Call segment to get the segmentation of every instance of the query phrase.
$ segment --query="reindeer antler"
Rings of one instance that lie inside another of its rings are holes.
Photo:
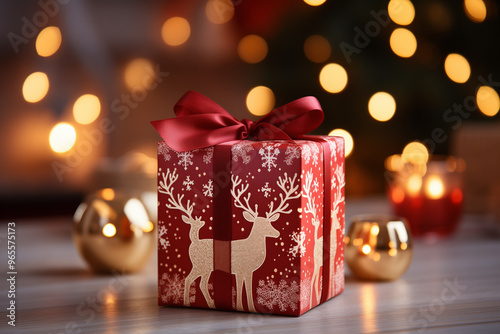
[[[176,209],[181,211],[187,215],[188,217],[192,218],[192,214],[194,205],[189,199],[185,208],[182,204],[182,200],[184,197],[184,195],[177,194],[177,200],[173,193],[174,188],[173,185],[178,179],[178,175],[175,168],[171,173],[169,168],[166,173],[162,173],[163,181],[159,181],[160,185],[158,188],[158,191],[169,196],[168,201],[169,203],[166,204],[167,208],[172,209]]]
[[[298,190],[299,185],[294,185],[297,177],[296,173],[293,178],[289,177],[285,172],[283,179],[280,175],[278,178],[277,184],[280,189],[282,189],[285,194],[286,195],[280,194],[280,203],[277,209],[273,210],[274,202],[271,202],[270,209],[268,213],[266,213],[267,219],[277,213],[289,214],[292,210],[291,209],[287,210],[289,205],[288,200],[293,199],[299,198],[301,196],[300,192],[297,194],[292,196],[292,194]],[[287,182],[291,183],[287,191],[286,186]]]
[[[258,204],[255,205],[255,210],[252,209],[249,203],[250,198],[252,193],[248,193],[247,197],[243,199],[245,203],[243,204],[240,199],[241,195],[247,191],[249,184],[243,185],[242,184],[241,189],[236,189],[243,181],[236,175],[231,175],[232,184],[231,193],[235,200],[235,206],[244,210],[252,214],[256,218],[258,214]]]
[[[334,171],[334,176],[337,181],[336,187],[336,191],[334,195],[334,207],[337,212],[338,209],[337,207],[339,203],[341,203],[344,199],[344,197],[342,193],[342,189],[345,185],[345,175],[343,172],[344,166],[343,162],[341,165],[337,166],[335,170]],[[332,183],[332,187],[334,185],[333,181]]]
[[[314,201],[315,200],[311,193],[311,188],[313,179],[313,175],[311,171],[308,171],[306,175],[303,195],[307,200],[306,208],[305,209],[305,213],[311,213],[313,216],[313,225],[317,218],[317,213]]]

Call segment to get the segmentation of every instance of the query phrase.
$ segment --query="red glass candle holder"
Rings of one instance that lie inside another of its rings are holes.
[[[388,196],[393,208],[394,213],[407,219],[413,236],[433,235],[442,236],[448,236],[455,231],[461,216],[463,203],[462,176],[465,166],[463,160],[454,157],[432,156],[425,162],[411,161],[403,161],[399,155],[389,157],[386,161],[386,168],[391,176],[388,191]]]

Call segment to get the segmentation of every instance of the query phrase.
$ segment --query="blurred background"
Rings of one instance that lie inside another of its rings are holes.
[[[1,72],[0,155],[0,218],[9,219],[26,216],[72,214],[85,194],[98,188],[115,187],[155,191],[156,165],[156,143],[160,138],[149,121],[173,117],[173,105],[188,90],[195,90],[213,99],[236,117],[256,120],[273,108],[307,95],[317,96],[325,112],[325,121],[315,134],[340,134],[347,138],[346,189],[347,199],[384,193],[387,185],[384,162],[389,155],[400,154],[410,142],[422,142],[430,154],[458,155],[466,160],[464,197],[468,212],[498,213],[500,206],[500,126],[498,121],[500,77],[500,23],[497,2],[490,0],[353,1],[313,0],[174,0],[166,1],[96,0],[26,0],[0,2],[0,68]]]

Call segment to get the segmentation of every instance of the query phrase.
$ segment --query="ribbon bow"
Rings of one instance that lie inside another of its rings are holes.
[[[174,107],[176,118],[155,121],[151,122],[165,142],[176,151],[189,151],[235,140],[251,139],[266,140],[290,140],[299,138],[318,127],[324,119],[324,114],[318,101],[315,97],[309,96],[301,98],[273,110],[256,122],[246,119],[238,120],[212,100],[194,91],[189,91],[181,97]]]

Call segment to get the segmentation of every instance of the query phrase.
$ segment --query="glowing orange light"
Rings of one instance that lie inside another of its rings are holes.
[[[405,193],[404,192],[401,188],[397,187],[393,189],[392,188],[391,197],[392,201],[397,204],[399,204],[403,202],[405,197]]]
[[[42,72],[34,72],[28,76],[25,80],[22,88],[22,92],[24,99],[28,102],[33,103],[38,102],[43,99],[46,95],[49,89],[49,80],[46,74]]]
[[[305,40],[304,47],[304,52],[306,56],[309,60],[317,63],[321,63],[326,61],[330,57],[331,53],[331,48],[330,44],[327,39],[322,36],[318,35],[312,35]]]
[[[347,84],[348,80],[348,76],[346,70],[340,65],[335,63],[331,63],[324,66],[321,71],[319,76],[319,80],[321,85],[323,89],[330,93],[338,93],[344,90]]]
[[[231,0],[209,0],[206,5],[205,10],[208,19],[213,23],[218,24],[222,24],[228,22],[234,15],[234,6]]]
[[[326,2],[326,0],[303,0],[305,3],[311,6],[319,6]]]
[[[104,236],[108,237],[112,237],[117,234],[115,233],[117,232],[116,228],[113,224],[109,223],[108,223],[102,228],[102,232]]]
[[[244,61],[252,64],[257,63],[263,60],[267,55],[268,51],[268,47],[267,43],[264,38],[257,35],[248,35],[243,38],[239,42],[237,51],[240,58]]]
[[[429,198],[434,199],[438,199],[442,197],[444,193],[444,185],[441,179],[436,176],[431,176],[428,180],[426,186],[426,191]]]
[[[181,17],[172,17],[166,21],[163,25],[161,33],[164,41],[167,45],[174,46],[178,46],[183,44],[189,39],[191,32],[190,24],[185,18]]]
[[[246,104],[248,109],[252,114],[257,116],[261,116],[265,115],[271,111],[275,103],[275,99],[273,91],[269,88],[265,86],[257,86],[250,90],[248,94],[247,93]]]
[[[370,246],[365,244],[364,246],[363,244],[362,251],[365,254],[369,254],[371,252],[371,248]]]
[[[35,47],[36,45],[36,50],[39,55],[43,57],[48,57],[54,54],[59,48],[61,44],[62,39],[60,29],[54,26],[44,28],[37,36]]]
[[[101,193],[102,198],[108,201],[110,201],[114,200],[115,196],[115,191],[113,189],[109,188],[106,188],[102,190]]]

